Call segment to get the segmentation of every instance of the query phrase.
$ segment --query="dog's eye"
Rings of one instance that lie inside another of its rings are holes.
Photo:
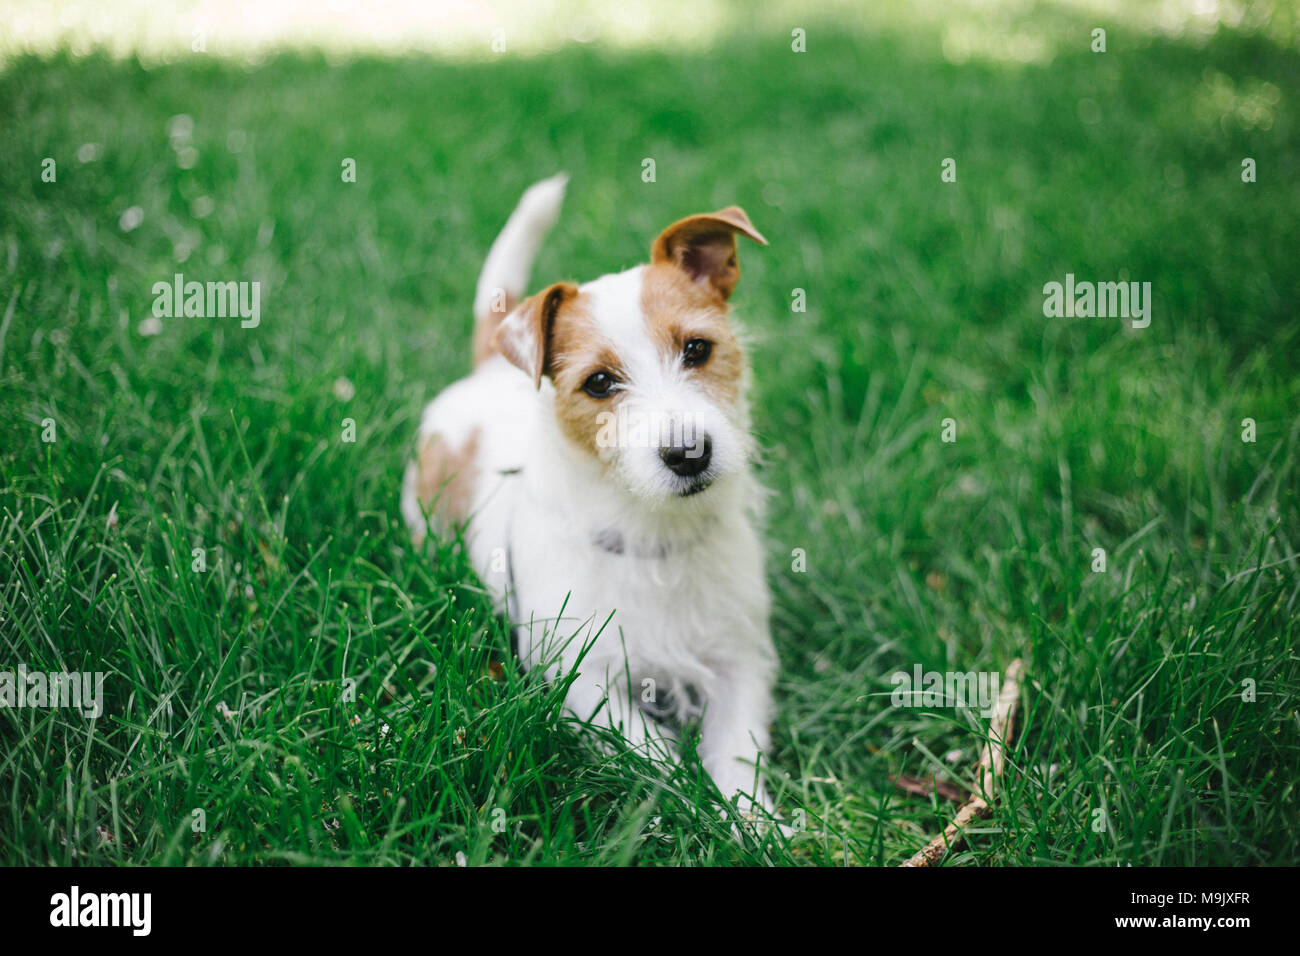
[[[695,367],[700,366],[707,362],[711,354],[712,343],[707,340],[698,338],[687,341],[683,350],[683,362],[686,367]]]
[[[617,381],[608,373],[602,371],[591,374],[583,383],[582,390],[592,397],[599,398],[609,397]]]

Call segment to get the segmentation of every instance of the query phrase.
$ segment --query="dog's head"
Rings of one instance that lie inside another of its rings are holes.
[[[560,282],[523,301],[505,318],[495,334],[495,348],[538,383],[547,377],[554,386],[554,414],[563,440],[592,457],[633,494],[655,502],[691,497],[746,467],[749,456],[748,418],[743,390],[746,359],[728,318],[728,301],[739,278],[736,234],[767,245],[741,208],[735,207],[689,217],[666,228],[653,243],[650,263],[581,285]]]

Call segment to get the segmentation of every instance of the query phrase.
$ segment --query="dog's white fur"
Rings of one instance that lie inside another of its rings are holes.
[[[723,795],[772,809],[759,767],[766,764],[776,659],[768,627],[769,601],[757,528],[762,492],[748,465],[753,451],[744,388],[731,404],[717,400],[656,349],[641,308],[643,266],[582,284],[588,313],[617,353],[627,378],[622,405],[657,428],[689,422],[711,435],[713,483],[699,494],[681,495],[682,479],[666,468],[656,448],[624,445],[603,450],[601,460],[575,447],[556,424],[556,389],[548,377],[537,384],[499,353],[481,362],[472,374],[448,387],[424,410],[417,441],[437,438],[449,449],[463,448],[473,437],[475,473],[466,537],[473,565],[517,628],[519,657],[527,668],[543,665],[550,680],[577,669],[565,702],[571,714],[618,729],[630,745],[663,754],[676,753],[673,732],[648,713],[668,707],[678,719],[700,718],[699,755]],[[478,286],[475,312],[481,322],[495,291],[517,302],[523,295],[531,264],[562,203],[566,179],[560,175],[529,188],[489,253]],[[417,540],[423,537],[430,521],[417,495],[418,463],[410,464],[403,484],[402,511]],[[526,341],[530,331],[513,311],[498,333]]]

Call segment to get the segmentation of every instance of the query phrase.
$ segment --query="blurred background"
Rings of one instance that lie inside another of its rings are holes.
[[[285,48],[388,54],[414,52],[482,56],[489,52],[493,31],[504,30],[508,49],[531,54],[553,51],[572,42],[620,48],[658,47],[682,49],[705,48],[741,30],[764,31],[802,22],[825,22],[845,32],[918,31],[936,34],[945,58],[956,63],[972,58],[1016,62],[1048,62],[1068,40],[1068,34],[1050,28],[1074,19],[1164,38],[1203,42],[1221,26],[1260,32],[1278,44],[1296,43],[1296,5],[1283,2],[1248,3],[1213,0],[1070,0],[1042,4],[1027,0],[971,0],[868,3],[834,0],[815,4],[786,0],[755,4],[732,0],[632,0],[615,4],[578,0],[499,0],[495,2],[395,0],[268,0],[197,0],[159,5],[145,0],[4,0],[4,53],[46,52],[65,47],[78,54],[98,48],[162,63],[190,51],[201,36],[212,54],[246,60]]]

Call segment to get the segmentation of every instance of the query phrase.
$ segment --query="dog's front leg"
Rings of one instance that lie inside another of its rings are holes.
[[[677,749],[673,737],[661,724],[647,715],[634,702],[625,676],[593,668],[585,669],[576,676],[569,687],[565,703],[566,708],[577,718],[595,725],[614,729],[626,740],[630,748],[650,757],[676,759]]]
[[[749,813],[756,804],[770,813],[773,808],[760,768],[769,747],[769,724],[771,713],[771,680],[759,671],[735,673],[726,678],[715,694],[708,699],[701,727],[700,755],[705,768],[725,798],[735,797],[741,813]]]

